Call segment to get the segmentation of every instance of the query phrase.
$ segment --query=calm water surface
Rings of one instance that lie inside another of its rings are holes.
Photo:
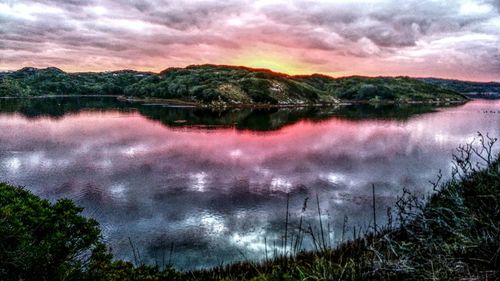
[[[260,259],[280,248],[284,229],[287,195],[290,195],[290,220],[293,228],[301,216],[313,228],[317,227],[316,195],[318,195],[324,226],[329,229],[326,239],[332,243],[340,241],[344,218],[348,218],[345,237],[352,237],[353,227],[368,228],[371,223],[371,184],[376,185],[377,220],[385,221],[387,207],[392,206],[404,187],[420,193],[432,191],[428,181],[434,179],[439,169],[448,175],[453,148],[472,139],[478,131],[500,136],[500,101],[472,101],[462,106],[434,109],[428,106],[357,106],[315,109],[249,110],[232,110],[217,112],[195,109],[121,103],[110,99],[84,98],[60,98],[25,100],[0,100],[0,180],[23,186],[52,201],[64,197],[71,198],[85,208],[84,214],[97,219],[101,224],[104,236],[116,257],[133,260],[129,237],[139,250],[141,261],[161,264],[168,261],[172,247],[172,262],[177,268],[190,269],[216,265],[246,258]],[[306,238],[303,247],[312,248],[311,242]]]

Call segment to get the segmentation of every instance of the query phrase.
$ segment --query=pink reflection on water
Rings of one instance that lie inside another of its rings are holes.
[[[251,221],[253,228],[262,229],[271,238],[273,234],[269,227],[282,219],[282,202],[274,200],[285,192],[298,193],[291,209],[300,210],[303,197],[322,194],[322,208],[338,217],[348,215],[352,224],[366,222],[371,183],[377,184],[381,218],[403,186],[429,192],[427,181],[434,178],[440,168],[446,174],[454,148],[472,139],[477,131],[488,132],[498,137],[500,133],[500,101],[485,101],[477,100],[464,105],[414,117],[406,121],[384,120],[352,120],[336,117],[320,122],[301,121],[278,130],[269,132],[240,131],[232,128],[208,130],[189,128],[169,127],[145,117],[136,112],[86,112],[66,115],[58,119],[44,118],[30,119],[14,114],[0,114],[0,179],[26,186],[42,196],[52,198],[69,197],[86,207],[87,214],[99,218],[111,243],[122,257],[127,256],[129,244],[122,237],[143,237],[142,245],[146,247],[167,232],[180,242],[191,234],[197,241],[204,239],[218,251],[229,246],[218,249],[213,243],[219,239],[225,243],[235,237],[242,241],[253,241],[262,235],[251,232],[245,222]],[[248,243],[248,252],[255,248],[255,243]]]
[[[57,120],[46,118],[29,120],[19,115],[0,115],[0,127],[3,133],[1,138],[3,150],[20,149],[38,148],[65,147],[76,157],[84,157],[88,153],[101,152],[104,159],[116,154],[140,159],[157,158],[168,155],[184,155],[193,161],[199,163],[206,161],[212,164],[245,166],[247,170],[252,169],[257,170],[263,167],[271,173],[279,173],[286,169],[299,169],[310,161],[314,161],[314,155],[336,158],[348,154],[350,159],[359,161],[381,157],[389,161],[400,154],[408,155],[423,144],[445,149],[450,149],[469,140],[480,130],[495,133],[498,129],[498,120],[483,124],[487,114],[480,112],[499,108],[499,102],[483,101],[473,101],[457,109],[445,109],[438,113],[425,115],[412,119],[408,122],[367,120],[363,121],[353,121],[337,118],[317,123],[302,121],[276,131],[261,133],[231,129],[204,130],[185,128],[171,128],[145,118],[138,113],[102,112],[86,112],[66,116]],[[180,170],[189,169],[189,160]],[[471,130],[471,124],[477,124],[478,128]],[[279,161],[286,161],[280,165]]]

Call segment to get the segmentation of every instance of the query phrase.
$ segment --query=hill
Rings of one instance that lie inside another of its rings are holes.
[[[183,68],[168,68],[158,74],[128,70],[96,73],[66,73],[54,67],[39,69],[29,67],[0,75],[0,96],[35,96],[58,95],[114,95],[131,97],[137,99],[165,99],[201,105],[237,106],[250,105],[290,105],[313,104],[333,104],[348,101],[378,102],[382,101],[399,102],[436,102],[465,101],[466,97],[454,91],[433,85],[424,81],[407,77],[379,77],[373,78],[356,76],[340,78],[334,78],[320,75],[300,76],[291,76],[262,69],[254,69],[243,67],[212,65],[200,65]]]
[[[421,78],[420,80],[433,85],[437,86],[441,88],[450,90],[462,93],[470,97],[475,98],[497,99],[500,98],[500,83],[496,82],[475,82],[455,80],[432,78]]]

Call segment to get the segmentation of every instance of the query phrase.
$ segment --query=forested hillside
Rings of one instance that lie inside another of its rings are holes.
[[[240,105],[264,104],[273,105],[323,104],[338,103],[344,101],[393,101],[398,102],[421,101],[459,101],[467,99],[457,92],[435,86],[420,80],[406,77],[356,77],[334,78],[320,75],[302,76],[291,76],[262,69],[252,69],[243,67],[208,65],[202,65],[183,68],[169,68],[158,74],[128,70],[96,73],[66,73],[57,68],[51,67],[43,69],[24,68],[17,71],[0,74],[0,96],[20,97],[25,96],[70,95],[115,95],[139,98],[167,99],[198,104]]]

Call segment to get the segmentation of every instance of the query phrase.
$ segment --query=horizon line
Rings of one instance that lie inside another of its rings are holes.
[[[406,77],[416,79],[431,79],[452,80],[464,82],[479,83],[500,83],[500,80],[485,80],[481,81],[477,80],[463,80],[458,78],[431,76],[413,76],[401,74],[402,75],[365,75],[357,74],[341,76],[334,76],[319,72],[315,72],[307,74],[290,74],[283,72],[277,71],[267,68],[259,68],[240,65],[220,64],[204,63],[202,64],[192,64],[181,67],[173,66],[167,67],[157,72],[153,71],[132,69],[133,68],[127,68],[111,70],[90,71],[67,71],[60,67],[54,66],[39,67],[27,66],[23,66],[17,69],[13,70],[12,69],[0,70],[0,73],[10,73],[19,71],[25,68],[31,68],[39,70],[54,68],[58,69],[65,73],[71,74],[86,73],[108,73],[126,71],[131,71],[154,74],[159,74],[170,69],[184,69],[207,66],[235,68],[241,68],[256,71],[268,72],[282,76],[293,77],[303,77],[322,76],[334,79],[338,79],[354,77],[379,78],[391,78]]]

